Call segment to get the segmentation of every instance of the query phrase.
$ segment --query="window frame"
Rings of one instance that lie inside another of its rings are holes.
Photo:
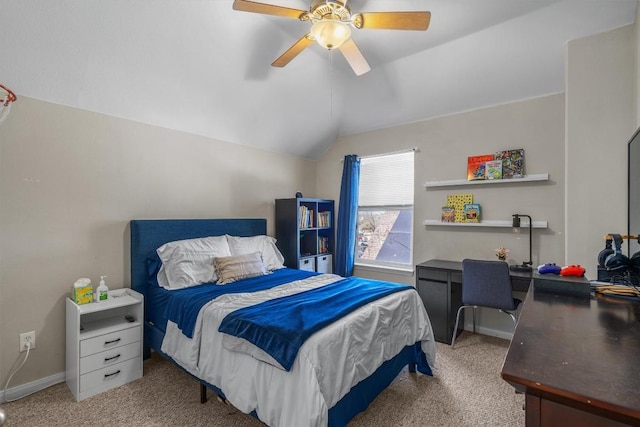
[[[356,236],[355,243],[353,248],[354,258],[354,265],[360,268],[377,270],[403,272],[404,273],[413,273],[414,267],[415,208],[415,150],[414,148],[412,159],[414,163],[414,167],[411,191],[413,195],[411,204],[391,205],[383,205],[357,206],[357,222],[356,235],[358,232],[361,212],[366,211],[410,211],[411,219],[409,257],[408,263],[402,263],[372,260],[363,260],[359,258],[358,253],[359,247],[358,236]],[[389,157],[405,153],[403,152],[390,153],[371,156],[371,158]],[[359,191],[362,184],[362,180],[359,185]],[[362,160],[368,159],[363,157]]]

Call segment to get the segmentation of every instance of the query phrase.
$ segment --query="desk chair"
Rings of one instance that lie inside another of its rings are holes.
[[[475,334],[476,326],[476,307],[494,308],[510,316],[516,326],[517,321],[514,313],[522,301],[513,298],[508,263],[501,261],[489,261],[466,259],[462,263],[462,306],[458,309],[451,347],[453,347],[456,337],[460,313],[464,309],[473,307],[473,329]]]

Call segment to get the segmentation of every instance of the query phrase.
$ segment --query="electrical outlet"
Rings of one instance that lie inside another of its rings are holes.
[[[19,336],[19,342],[20,346],[19,348],[20,352],[26,351],[27,347],[29,343],[32,351],[36,346],[36,338],[35,331],[30,331],[32,332],[22,333]]]

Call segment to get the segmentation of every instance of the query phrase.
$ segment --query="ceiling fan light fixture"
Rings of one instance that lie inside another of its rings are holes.
[[[351,38],[351,30],[347,24],[338,20],[325,18],[313,24],[310,32],[314,39],[324,48],[330,50],[338,48]]]

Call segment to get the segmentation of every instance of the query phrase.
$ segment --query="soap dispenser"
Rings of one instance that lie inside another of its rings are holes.
[[[104,279],[108,276],[100,276],[100,280],[99,285],[97,288],[97,301],[100,302],[106,301],[108,298],[108,288],[105,283]]]

